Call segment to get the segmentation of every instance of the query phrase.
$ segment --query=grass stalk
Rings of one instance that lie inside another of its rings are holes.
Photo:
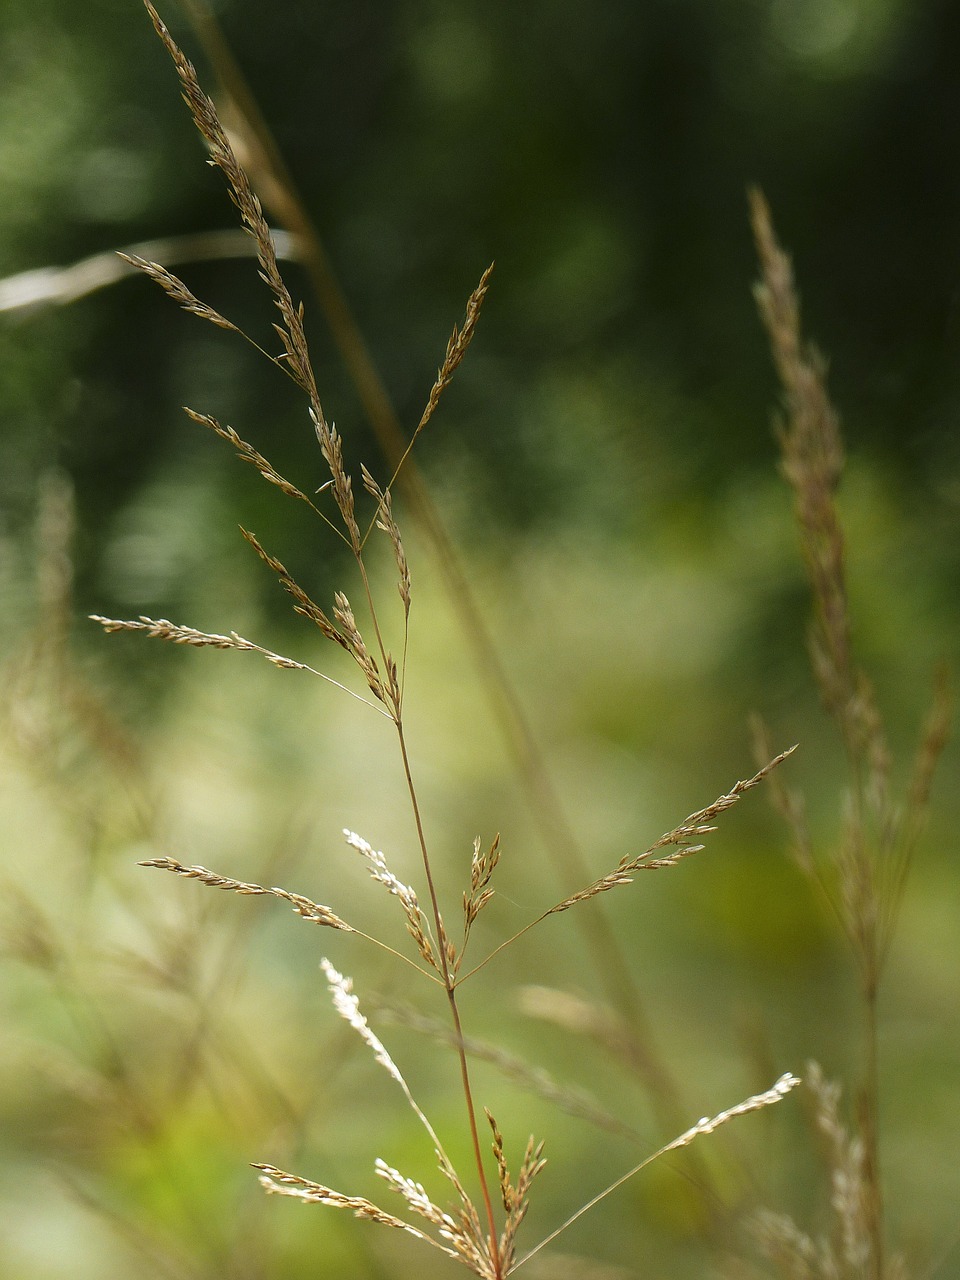
[[[254,244],[261,274],[281,318],[274,327],[283,351],[274,359],[301,389],[330,480],[317,491],[334,504],[333,521],[350,548],[376,641],[369,651],[347,595],[337,590],[330,614],[314,601],[286,568],[246,529],[241,533],[293,600],[295,612],[315,624],[324,638],[350,655],[373,698],[393,721],[430,904],[431,927],[414,890],[391,873],[384,856],[351,830],[343,834],[365,860],[372,877],[399,900],[421,959],[434,971],[445,991],[482,1203],[479,1213],[434,1130],[393,1060],[362,1014],[350,981],[325,958],[322,962],[336,1011],[352,1026],[394,1080],[430,1136],[439,1167],[457,1193],[459,1205],[450,1213],[434,1203],[420,1184],[379,1159],[376,1172],[431,1229],[426,1232],[359,1196],[348,1195],[266,1163],[257,1163],[265,1191],[349,1210],[357,1216],[412,1234],[467,1265],[482,1280],[503,1280],[517,1267],[514,1241],[527,1211],[530,1187],[544,1166],[542,1145],[531,1136],[514,1183],[508,1167],[503,1134],[487,1108],[504,1217],[500,1235],[480,1140],[456,982],[474,921],[495,892],[489,885],[500,858],[499,834],[485,853],[477,838],[470,869],[469,891],[463,893],[463,941],[458,950],[445,927],[405,733],[402,705],[412,584],[400,532],[392,512],[391,483],[402,478],[407,451],[401,449],[385,489],[362,467],[363,488],[377,506],[366,533],[379,528],[392,544],[403,611],[403,655],[400,670],[389,648],[363,553],[368,536],[361,533],[352,481],[344,466],[341,437],[324,416],[306,338],[302,305],[295,304],[278,266],[275,246],[260,202],[213,103],[152,5],[144,0],[154,26],[174,63],[185,99]],[[580,916],[601,895],[631,883],[638,871],[672,867],[704,847],[700,838],[715,829],[714,820],[782,762],[788,750],[637,854],[624,856],[613,870],[597,879],[585,876],[533,924],[574,909]],[[223,890],[284,899],[303,919],[337,932],[358,932],[329,907],[285,890],[233,879],[165,857],[148,863]],[[230,632],[229,637],[142,618],[139,623],[97,618],[107,631],[135,630],[180,644],[257,651],[279,669],[313,669]],[[234,431],[206,415],[187,410],[192,419],[212,430],[286,496],[303,500],[326,525],[331,518]],[[463,328],[455,329],[415,437],[428,420],[470,343],[489,276],[489,268],[469,299]],[[657,1153],[678,1150],[732,1118],[777,1102],[798,1082],[787,1074],[771,1089],[685,1131]],[[223,329],[240,332],[237,326],[195,297],[184,284],[152,262],[136,263],[188,312]],[[531,737],[521,759],[545,787],[549,785]],[[676,1104],[667,1077],[652,1077],[661,1106]],[[508,681],[491,685],[508,705],[516,700]],[[568,1219],[571,1223],[626,1179],[622,1178]],[[521,713],[510,723],[521,739],[530,732]],[[616,947],[605,977],[617,980]],[[631,988],[623,965],[623,986]],[[625,1177],[646,1166],[651,1156]]]
[[[826,873],[814,854],[798,800],[781,790],[776,802],[793,829],[796,862],[826,899],[847,941],[858,984],[861,1008],[860,1085],[857,1094],[857,1134],[862,1155],[853,1161],[850,1145],[830,1109],[825,1128],[832,1135],[834,1152],[856,1168],[857,1210],[846,1224],[847,1236],[860,1239],[867,1280],[885,1280],[890,1271],[885,1222],[880,1117],[881,1080],[879,1010],[883,975],[911,861],[924,824],[932,776],[948,736],[949,698],[942,676],[935,681],[933,707],[922,736],[904,803],[895,803],[890,790],[891,757],[884,724],[871,681],[855,661],[846,567],[848,548],[835,496],[846,464],[839,416],[827,390],[825,358],[803,336],[791,261],[775,237],[770,211],[761,192],[749,192],[751,218],[761,274],[754,291],[782,390],[782,411],[774,423],[781,450],[781,472],[792,489],[801,550],[814,606],[808,641],[811,665],[823,706],[836,727],[846,760],[848,780],[844,827]]]
[[[503,1280],[496,1223],[489,1186],[481,1149],[462,1026],[455,989],[457,985],[449,962],[445,931],[426,841],[420,807],[411,771],[401,716],[398,711],[396,726],[405,779],[416,827],[419,846],[434,919],[442,978],[456,1037],[455,1045],[469,1124],[474,1159],[476,1164],[489,1232],[490,1255],[495,1269],[496,1280]]]
[[[245,161],[279,222],[300,246],[300,257],[333,339],[379,443],[411,510],[438,562],[440,576],[520,779],[521,789],[540,834],[542,848],[550,851],[549,865],[562,895],[571,894],[590,877],[589,863],[569,821],[527,713],[502,660],[448,532],[410,451],[413,441],[406,438],[395,409],[315,224],[274,140],[248,82],[212,12],[197,0],[180,0],[230,104],[232,134],[242,140]],[[662,1133],[675,1133],[685,1112],[681,1090],[659,1048],[641,992],[602,904],[592,903],[577,915],[576,925],[605,998],[631,1028],[630,1053],[634,1070],[648,1092]],[[714,1180],[695,1152],[690,1154],[701,1186]]]

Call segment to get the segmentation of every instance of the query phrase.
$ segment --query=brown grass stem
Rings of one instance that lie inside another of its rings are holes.
[[[502,1268],[495,1217],[481,1149],[462,1026],[456,996],[454,979],[449,960],[446,936],[427,847],[420,808],[410,766],[401,717],[397,715],[396,726],[406,784],[411,802],[436,931],[438,957],[456,1037],[455,1049],[457,1053],[465,1102],[468,1115],[472,1147],[480,1184],[489,1231],[490,1257],[495,1270],[496,1280],[502,1280]]]

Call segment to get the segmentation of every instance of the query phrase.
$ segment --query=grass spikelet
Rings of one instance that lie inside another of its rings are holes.
[[[641,854],[622,858],[616,870],[597,880],[592,884],[553,907],[542,918],[563,912],[606,891],[632,882],[633,875],[639,871],[672,867],[684,858],[700,851],[705,847],[702,843],[688,843],[695,838],[715,831],[714,819],[736,804],[744,793],[756,786],[796,750],[795,746],[778,754],[749,779],[738,781],[731,789],[706,807],[690,815],[679,825],[663,835]],[[661,858],[652,858],[657,851],[673,845],[678,846],[675,852]]]
[[[323,958],[321,962],[336,1011],[357,1032],[373,1053],[376,1060],[399,1085],[409,1105],[418,1118],[430,1137],[442,1167],[453,1169],[431,1124],[415,1100],[402,1074],[383,1044],[371,1029],[366,1019],[360,1011],[358,998],[353,994],[352,981],[338,972],[327,959]]]
[[[280,474],[256,448],[241,438],[237,432],[229,425],[223,425],[212,415],[200,413],[185,406],[184,411],[195,423],[206,427],[232,446],[242,460],[255,467],[264,479],[275,486],[287,496],[295,498],[305,503],[322,518],[326,519],[307,495]]]
[[[306,664],[277,653],[246,639],[234,631],[226,635],[206,632],[187,626],[175,624],[166,619],[152,619],[142,614],[138,620],[111,619],[98,615],[89,615],[91,621],[97,622],[109,633],[127,631],[143,633],[152,638],[159,638],[171,643],[200,648],[209,647],[217,649],[259,653],[278,669],[305,671],[336,687],[384,716],[389,714],[326,674]]]
[[[223,650],[229,649],[256,652],[264,656],[274,665],[282,669],[313,670],[306,665],[268,650],[232,632],[228,635],[205,632],[192,627],[172,623],[166,619],[152,619],[142,614],[138,620],[125,620],[111,619],[98,615],[89,615],[91,621],[98,622],[108,634],[123,631],[140,631],[151,637],[165,640],[171,643],[196,647],[211,647]]]
[[[142,861],[137,865],[167,870],[188,879],[194,879],[209,886],[250,896],[268,895],[287,901],[302,918],[315,923],[351,933],[358,932],[333,912],[329,907],[316,903],[301,895],[276,887],[267,887],[222,876],[201,866],[183,864],[170,856]]]
[[[512,1210],[516,1200],[516,1192],[511,1183],[504,1153],[503,1136],[492,1113],[485,1107],[484,1112],[492,1131],[493,1137],[492,1150],[498,1167],[499,1183],[502,1204],[505,1211],[509,1214]]]
[[[528,1141],[518,1176],[516,1189],[511,1188],[511,1201],[500,1243],[501,1255],[504,1259],[507,1275],[515,1269],[515,1257],[517,1233],[527,1214],[529,1206],[529,1196],[533,1182],[546,1165],[546,1161],[542,1156],[544,1145],[542,1141],[537,1143],[532,1135]]]
[[[404,606],[405,620],[409,615],[411,600],[411,581],[410,572],[399,528],[393,515],[391,489],[382,490],[375,479],[366,467],[362,465],[361,470],[365,488],[377,500],[377,511],[375,518],[375,527],[387,534],[393,548],[398,570],[398,590]]]
[[[670,1152],[688,1146],[698,1138],[712,1133],[733,1119],[764,1109],[779,1102],[800,1083],[799,1078],[788,1072],[783,1074],[768,1090],[752,1096],[712,1117],[703,1117],[693,1126],[636,1165],[586,1203],[554,1231],[516,1263],[513,1270],[517,1270],[549,1244],[581,1217],[655,1160]],[[532,1158],[539,1159],[538,1153],[532,1152]]]
[[[275,573],[284,589],[296,600],[295,611],[314,622],[325,637],[337,644],[348,652],[353,653],[347,638],[340,633],[320,607],[315,604],[289,573],[280,561],[266,552],[253,533],[241,527],[241,534],[254,549],[266,565]]]
[[[464,921],[463,937],[459,953],[454,962],[454,973],[458,973],[465,953],[473,925],[480,913],[493,897],[495,891],[489,887],[492,876],[500,857],[500,837],[498,832],[488,852],[481,852],[481,843],[479,835],[475,840],[471,862],[471,875],[470,890],[463,893],[462,902]]]
[[[157,32],[175,66],[181,85],[183,96],[198,130],[209,147],[211,162],[222,171],[227,181],[230,195],[240,214],[244,226],[254,240],[261,276],[272,292],[283,322],[275,327],[284,348],[284,360],[297,382],[308,395],[315,412],[320,413],[318,397],[304,335],[302,307],[295,306],[279,271],[275,246],[259,200],[254,193],[245,172],[239,163],[219,119],[213,102],[200,87],[194,67],[173,40],[153,5],[145,0],[145,5]]]
[[[335,593],[334,616],[339,626],[341,635],[365,678],[370,689],[379,700],[385,701],[384,688],[376,661],[368,650],[358,626],[349,600],[343,592]]]
[[[424,960],[439,973],[441,969],[427,923],[416,893],[412,887],[401,882],[388,868],[382,852],[374,850],[370,844],[357,834],[346,829],[343,833],[348,845],[356,849],[367,862],[371,877],[388,889],[390,893],[398,898],[406,916],[408,930]]]
[[[441,1245],[431,1237],[426,1237],[451,1256],[466,1264],[471,1271],[487,1280],[496,1274],[476,1214],[461,1212],[455,1217],[434,1204],[422,1185],[406,1177],[379,1158],[375,1166],[377,1172],[395,1192],[402,1196],[411,1210],[438,1228],[438,1234],[451,1244],[452,1248]]]
[[[321,451],[330,471],[332,483],[331,488],[337,506],[346,529],[350,545],[354,555],[359,557],[363,546],[355,515],[355,508],[351,477],[346,473],[343,461],[341,439],[335,425],[328,425],[321,412],[311,407],[310,414]]]
[[[429,1239],[422,1232],[400,1219],[386,1212],[364,1198],[344,1195],[326,1186],[284,1171],[266,1163],[255,1163],[251,1166],[261,1171],[259,1182],[268,1194],[278,1194],[295,1198],[307,1203],[320,1203],[331,1207],[351,1210],[356,1217],[406,1231],[419,1239]]]
[[[196,297],[178,277],[161,265],[133,254],[120,252],[116,255],[131,266],[139,270],[160,286],[169,297],[187,312],[207,321],[224,330],[240,333],[240,329],[213,308]]]
[[[395,469],[389,488],[392,487],[415,443],[433,415],[438,405],[442,394],[451,381],[456,370],[463,359],[474,335],[483,303],[494,267],[492,263],[486,269],[467,302],[464,321],[461,328],[454,327],[448,342],[444,360],[439,370],[421,418]]]

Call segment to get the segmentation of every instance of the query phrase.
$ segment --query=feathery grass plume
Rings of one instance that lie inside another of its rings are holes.
[[[205,12],[201,23],[192,3],[187,10],[219,76],[228,118],[225,134],[265,195],[302,248],[303,259],[333,337],[379,441],[395,469],[387,493],[409,459],[413,441],[408,443],[315,227],[213,15]],[[588,863],[565,814],[559,792],[550,777],[530,723],[496,649],[483,611],[479,608],[438,513],[416,468],[408,466],[402,480],[413,511],[437,554],[443,579],[506,741],[525,784],[525,791],[561,892],[568,894],[589,875]],[[577,913],[576,920],[601,987],[631,1025],[634,1045],[632,1067],[652,1096],[664,1132],[672,1132],[684,1111],[677,1086],[656,1046],[637,984],[600,902],[591,911]],[[414,440],[418,438],[472,338],[493,265],[484,273],[467,306],[463,328],[453,334]],[[709,1178],[709,1170],[699,1169],[699,1178]],[[705,1200],[706,1219],[712,1218],[709,1203]],[[372,520],[360,546],[364,545],[373,526]]]
[[[762,274],[754,290],[784,394],[784,413],[777,423],[777,436],[781,449],[781,471],[793,490],[802,546],[814,600],[815,617],[810,639],[811,660],[825,706],[838,722],[850,755],[868,765],[870,772],[869,790],[878,806],[885,801],[890,764],[888,747],[871,684],[854,663],[845,569],[845,538],[834,498],[845,462],[838,415],[826,388],[826,362],[820,353],[802,338],[799,306],[790,259],[775,239],[769,209],[760,191],[750,191],[751,218]]]
[[[845,459],[838,415],[827,392],[825,361],[802,337],[799,306],[790,259],[776,240],[767,203],[759,191],[750,191],[750,211],[761,273],[755,294],[783,391],[783,411],[776,423],[783,474],[793,490],[800,542],[815,610],[810,637],[811,663],[823,704],[837,726],[847,758],[849,780],[840,836],[827,860],[816,858],[804,820],[802,802],[784,789],[773,794],[793,833],[794,857],[828,903],[848,943],[857,972],[863,1010],[862,1082],[857,1108],[862,1155],[862,1201],[870,1247],[864,1265],[869,1280],[883,1280],[887,1273],[883,1198],[880,1165],[878,1003],[880,984],[897,922],[908,873],[923,829],[934,771],[948,738],[951,699],[944,675],[939,676],[904,804],[897,804],[890,787],[891,760],[885,729],[870,680],[854,661],[845,565],[845,538],[835,499]]]
[[[345,592],[336,593],[333,622],[303,590],[279,560],[271,556],[251,533],[241,531],[295,601],[295,610],[310,618],[325,636],[349,652],[359,666],[373,695],[385,705],[396,728],[403,771],[417,832],[435,930],[439,975],[444,985],[456,1034],[463,1037],[452,977],[457,954],[446,937],[404,735],[401,682],[396,662],[385,646],[363,554],[363,543],[356,517],[352,482],[344,467],[342,444],[337,428],[327,423],[319,399],[304,332],[302,307],[295,306],[279,272],[272,240],[259,202],[234,153],[211,100],[201,90],[193,67],[176,45],[151,4],[145,0],[150,17],[175,66],[188,105],[199,130],[210,148],[212,162],[222,170],[244,225],[254,239],[261,271],[282,319],[275,327],[283,347],[282,362],[308,397],[308,412],[331,478],[329,486],[360,575],[376,641],[377,658],[367,647]],[[496,1280],[502,1280],[495,1220],[480,1145],[466,1056],[459,1049],[460,1073],[473,1151],[485,1209],[491,1263]],[[474,329],[479,298],[471,306],[465,326],[466,340],[451,344],[448,374],[455,368]],[[409,594],[409,574],[401,569],[405,611]],[[386,503],[378,499],[377,518],[385,512]]]

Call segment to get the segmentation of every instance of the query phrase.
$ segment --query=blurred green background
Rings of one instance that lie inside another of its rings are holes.
[[[452,326],[485,265],[498,262],[477,338],[416,453],[594,877],[753,771],[748,714],[761,712],[777,746],[802,743],[788,769],[824,852],[837,841],[845,799],[841,752],[806,665],[807,591],[770,423],[778,392],[749,290],[755,275],[745,188],[760,183],[797,268],[807,331],[827,354],[850,457],[842,495],[857,653],[876,683],[903,784],[940,661],[957,668],[960,565],[958,8],[946,0],[690,0],[263,4],[222,0],[214,11],[310,211],[405,431],[415,428]],[[442,1195],[427,1146],[395,1088],[330,1009],[317,966],[322,953],[347,973],[453,1153],[465,1158],[454,1055],[373,1009],[400,999],[445,1014],[355,939],[318,933],[274,901],[233,899],[135,866],[163,854],[306,894],[402,946],[402,920],[339,837],[347,826],[383,849],[396,874],[419,885],[414,837],[388,727],[339,693],[246,655],[191,651],[99,632],[85,615],[152,616],[243,635],[348,679],[237,535],[251,527],[319,600],[359,592],[335,541],[179,412],[184,403],[231,424],[309,493],[324,473],[304,408],[283,378],[243,343],[185,315],[135,277],[74,302],[0,312],[0,606],[4,961],[0,1053],[0,1274],[18,1279],[412,1277],[429,1264],[417,1243],[332,1213],[264,1198],[247,1164],[264,1159],[397,1210],[371,1170],[377,1154]],[[787,856],[787,835],[760,791],[724,818],[704,855],[606,897],[628,970],[690,1123],[813,1059],[846,1084],[857,1080],[857,1002],[849,957]],[[0,278],[139,242],[233,226],[233,210],[203,155],[164,52],[134,0],[2,0],[0,12]],[[958,753],[948,747],[882,999],[883,1124],[890,1232],[931,1275],[956,1275],[959,920],[952,809]],[[476,957],[564,894],[427,545],[398,503],[414,579],[408,703],[414,765],[450,917],[456,916],[475,834],[503,836],[498,898],[477,926]],[[593,1096],[637,1134],[611,1136],[479,1064],[477,1094],[497,1114],[515,1167],[532,1126],[551,1157],[523,1232],[528,1246],[665,1137],[649,1097],[608,1046],[530,1016],[531,985],[573,992],[602,1015],[608,996],[585,938],[564,914],[495,962],[463,995],[467,1030]],[[689,1167],[665,1164],[643,1174],[565,1236],[540,1276],[701,1276],[719,1271]],[[802,1107],[792,1100],[703,1142],[700,1154],[730,1202],[788,1209],[813,1231],[826,1230],[828,1192]],[[389,474],[305,273],[292,264],[326,412],[343,433],[349,470]],[[272,348],[272,306],[249,259],[178,266],[191,289]],[[213,90],[197,35],[173,0],[162,13]]]

